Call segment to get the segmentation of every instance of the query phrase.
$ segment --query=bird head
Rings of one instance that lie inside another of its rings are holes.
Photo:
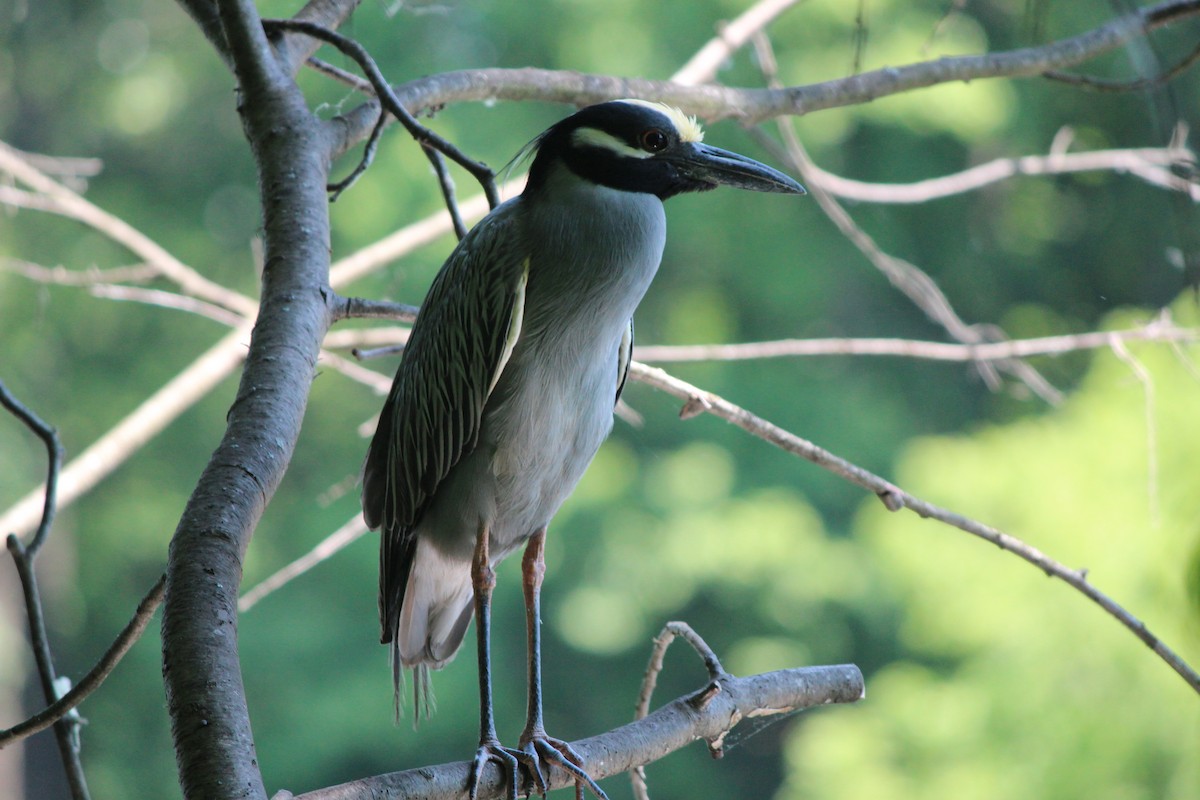
[[[586,107],[549,128],[529,146],[536,151],[529,175],[529,188],[536,193],[556,168],[565,168],[582,180],[622,191],[652,194],[664,200],[679,193],[709,190],[724,185],[756,191],[804,194],[805,188],[788,176],[747,157],[702,143],[703,132],[697,122],[673,107],[641,100],[616,100]]]

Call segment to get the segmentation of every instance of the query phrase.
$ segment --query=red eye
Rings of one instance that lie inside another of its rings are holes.
[[[662,131],[658,129],[650,129],[643,132],[640,137],[640,145],[645,151],[653,153],[659,152],[665,149],[669,145],[669,140],[666,134]]]

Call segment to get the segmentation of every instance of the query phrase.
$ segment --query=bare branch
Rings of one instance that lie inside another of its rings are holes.
[[[371,82],[378,102],[407,129],[417,143],[441,152],[465,169],[477,179],[488,198],[490,207],[498,205],[499,201],[494,179],[496,174],[486,165],[467,156],[455,145],[421,124],[416,119],[395,95],[367,50],[353,40],[321,26],[300,20],[263,20],[263,25],[270,30],[294,31],[314,37],[334,46],[344,54],[355,60]],[[373,130],[380,125],[376,121]]]
[[[57,680],[34,563],[37,555],[47,538],[55,516],[58,477],[62,459],[63,449],[56,431],[23,404],[0,381],[0,405],[20,421],[42,441],[46,448],[48,459],[47,478],[42,515],[38,530],[27,547],[16,534],[7,535],[6,542],[22,586],[32,649],[46,704],[53,704],[58,698]],[[56,741],[72,797],[76,800],[87,800],[89,795],[79,756],[76,727],[78,722],[60,718],[53,722]]]
[[[1117,358],[1129,367],[1143,389],[1147,447],[1147,492],[1149,507],[1149,515],[1152,526],[1157,527],[1161,521],[1158,485],[1157,429],[1155,407],[1155,386],[1149,370],[1130,352],[1125,343],[1118,337],[1113,337],[1110,342],[1111,350]]]
[[[709,120],[733,117],[750,126],[768,119],[866,103],[879,98],[947,83],[968,82],[991,78],[1041,77],[1046,71],[1075,66],[1124,45],[1156,29],[1200,15],[1200,0],[1172,0],[1157,5],[1137,8],[1083,34],[1036,47],[978,55],[946,57],[899,67],[887,67],[821,83],[775,89],[745,89],[717,85],[685,86],[680,83],[526,68],[465,70],[428,76],[393,87],[398,100],[415,113],[455,102],[495,100],[532,100],[581,105],[625,97],[660,100]],[[375,113],[362,106],[344,117],[345,128],[339,152],[362,140],[374,124]]]
[[[707,643],[685,622],[673,621],[667,623],[655,640],[635,709],[634,720],[642,719],[648,714],[653,691],[657,683],[657,676],[661,673],[666,652],[672,642],[679,636],[685,639],[705,664],[710,680],[714,682],[727,675],[718,658]]]
[[[727,676],[696,693],[678,699],[642,719],[601,735],[570,743],[573,750],[582,755],[584,770],[597,779],[628,771],[640,764],[650,763],[700,738],[714,740],[746,717],[772,710],[777,713],[827,704],[855,702],[865,696],[861,673],[852,665],[783,670],[744,678]],[[464,792],[470,763],[464,761],[371,777],[295,796],[295,800],[460,800]],[[508,796],[498,771],[489,767],[480,780],[479,800],[497,800]],[[574,779],[557,770],[548,776],[551,790],[574,785]]]
[[[439,187],[442,193],[444,202],[451,219],[456,238],[460,240],[466,236],[467,228],[462,218],[456,197],[454,182],[446,167],[444,160],[440,152],[428,145],[422,145],[422,149],[429,161],[438,179]],[[498,194],[495,201],[489,198],[489,203],[493,205],[498,204]]]
[[[222,307],[190,297],[160,290],[97,283],[90,287],[90,293],[96,297],[121,301],[135,302],[197,314],[230,327],[235,327],[244,321],[245,317],[229,311]]]
[[[966,344],[882,338],[792,339],[734,344],[669,346],[653,345],[635,347],[634,356],[644,363],[673,363],[703,361],[726,361],[805,356],[890,356],[953,362],[981,362],[1063,354],[1112,346],[1112,342],[1145,341],[1191,343],[1200,341],[1200,330],[1175,326],[1169,319],[1156,319],[1145,326],[1118,331],[1102,331],[1047,337]]]
[[[294,16],[295,20],[309,23],[330,29],[336,29],[347,20],[362,0],[308,0],[305,6]],[[316,51],[320,45],[319,41],[305,35],[291,34],[281,37],[275,46],[280,57],[288,66],[291,74],[295,74]]]
[[[1195,167],[1195,155],[1189,148],[1179,146],[1166,148],[1138,148],[1103,150],[1074,153],[1056,153],[1010,158],[999,158],[956,173],[904,184],[864,182],[839,176],[822,169],[814,163],[810,163],[805,175],[807,182],[843,199],[876,203],[921,203],[971,191],[1017,176],[1036,176],[1098,171],[1129,173],[1148,181],[1153,174],[1158,185],[1163,185],[1161,175],[1175,177],[1174,185],[1164,187],[1179,191],[1195,188],[1193,184],[1161,168],[1175,166]]]
[[[255,752],[238,651],[236,603],[244,555],[261,516],[279,485],[296,449],[322,339],[332,321],[329,278],[330,236],[327,194],[329,126],[314,120],[303,95],[269,43],[252,0],[216,0],[238,84],[241,118],[262,188],[264,266],[261,279],[261,298],[237,394],[226,416],[226,429],[188,500],[170,542],[162,627],[163,677],[183,796],[188,798],[238,796],[250,800],[267,798]]]
[[[403,344],[407,341],[410,329],[401,327],[374,327],[370,328],[358,328],[350,330],[333,330],[325,338],[324,345],[331,349],[351,349],[389,345]]]
[[[42,731],[54,724],[68,714],[100,686],[133,645],[140,639],[162,600],[166,576],[161,576],[139,603],[133,616],[96,665],[69,691],[41,711],[25,721],[6,730],[0,730],[0,750],[10,744]]]
[[[64,185],[52,179],[21,158],[19,152],[0,141],[0,172],[8,173],[46,199],[49,204],[46,210],[74,219],[96,230],[127,249],[166,278],[174,282],[186,293],[211,302],[243,315],[254,315],[257,305],[254,301],[209,280],[181,262],[154,241],[122,220],[101,209]]]
[[[1044,77],[1083,89],[1101,92],[1142,92],[1160,87],[1180,76],[1184,72],[1200,60],[1200,45],[1197,45],[1182,59],[1170,68],[1158,74],[1149,77],[1125,81],[1107,80],[1081,75],[1075,75],[1053,70],[1044,73]]]
[[[801,0],[760,0],[729,23],[718,24],[717,36],[704,45],[672,76],[672,81],[686,85],[696,85],[710,81],[724,62],[749,42],[754,35],[762,30],[784,12],[797,4]]]
[[[634,715],[635,720],[643,719],[649,712],[650,703],[657,679],[663,668],[666,651],[676,637],[683,637],[692,647],[704,662],[710,679],[709,689],[719,686],[719,681],[727,675],[718,658],[706,642],[685,622],[673,621],[667,623],[655,640],[639,693]],[[636,800],[649,800],[644,765],[637,765],[630,773],[632,788]],[[711,751],[715,742],[724,741],[724,733],[717,739],[708,741]],[[719,757],[722,753],[719,748],[713,752],[714,757]]]
[[[386,396],[391,386],[392,379],[375,371],[366,368],[354,362],[323,349],[320,354],[318,363],[336,370],[349,378],[371,388],[378,396]]]
[[[643,681],[635,713],[635,720],[644,718],[648,714],[650,700],[657,681],[657,676],[661,673],[666,650],[676,637],[683,637],[693,648],[705,663],[711,681],[706,690],[719,689],[719,682],[726,674],[715,654],[704,640],[686,622],[668,622],[655,640],[650,659]],[[646,775],[643,765],[639,765],[629,772],[636,800],[649,800]],[[716,738],[707,741],[714,757],[720,757],[722,752],[718,743],[723,742],[727,731]]]
[[[34,168],[46,174],[55,176],[73,190],[82,193],[87,185],[87,179],[97,176],[103,169],[103,162],[100,158],[57,156],[16,150],[20,157]]]
[[[252,324],[245,323],[211,347],[67,465],[59,479],[59,508],[69,506],[125,461],[242,364]],[[409,225],[339,261],[331,269],[331,286],[338,287],[350,282],[433,241],[451,229],[445,212],[439,212]],[[14,504],[0,517],[0,529],[25,532],[33,529],[39,517],[44,491],[43,487],[37,487]],[[339,311],[339,318],[372,317],[395,319],[415,318],[416,307],[352,298],[345,301],[344,311]],[[462,205],[474,218],[486,212],[486,200],[480,195]]]
[[[985,336],[978,326],[971,326],[963,321],[934,280],[916,265],[885,252],[870,235],[861,229],[838,201],[818,186],[813,184],[811,193],[820,207],[843,235],[902,293],[934,322],[942,326],[954,338],[962,342],[973,344],[985,341]],[[994,365],[990,362],[976,362],[976,369],[993,392],[1001,386],[998,369],[1003,369],[1014,374],[1047,402],[1053,404],[1061,402],[1061,393],[1047,382],[1036,370],[1021,361],[1009,361]],[[806,181],[813,162],[798,138],[792,120],[779,120],[777,126],[783,139],[785,149],[782,155]],[[769,84],[777,83],[773,50],[765,33],[755,36],[755,45],[761,68]],[[759,131],[755,137],[766,146],[772,147],[774,143]]]
[[[336,300],[335,311],[335,321],[350,319],[384,319],[401,321],[410,323],[415,321],[419,308],[415,306],[380,300],[373,300],[361,298],[344,298],[339,296]]]
[[[1194,691],[1200,694],[1200,675],[1175,652],[1148,630],[1145,624],[1087,581],[1086,571],[1070,569],[1016,538],[991,527],[915,497],[879,476],[763,419],[717,395],[698,388],[659,369],[635,362],[630,367],[630,377],[686,401],[680,416],[686,418],[701,413],[710,413],[786,451],[803,458],[879,496],[889,510],[896,511],[906,508],[925,518],[932,518],[996,545],[1037,567],[1049,576],[1060,579],[1093,601],[1128,629],[1183,678]]]
[[[307,65],[316,71],[326,75],[352,89],[370,96],[374,97],[374,89],[370,82],[350,72],[314,56],[307,60]]]
[[[63,265],[48,267],[19,259],[5,258],[0,263],[3,268],[39,283],[67,286],[91,286],[104,283],[137,283],[149,281],[159,276],[159,271],[145,264],[106,269],[90,268],[83,270],[69,269]]]
[[[67,464],[60,477],[58,503],[60,508],[68,505],[89,490],[153,438],[164,428],[227,377],[242,363],[252,324],[247,322],[232,331],[147,399],[94,443]],[[38,518],[44,488],[38,487],[9,508],[0,519],[0,530],[26,531],[32,528]]]
[[[381,111],[364,148],[363,154],[351,173],[341,180],[327,185],[327,190],[331,193],[329,202],[335,202],[345,190],[351,187],[366,171],[373,162],[381,136],[386,126],[388,115]]]
[[[368,531],[361,514],[357,514],[336,531],[326,537],[305,555],[291,562],[242,594],[238,602],[238,611],[244,613],[266,597],[334,555],[359,538]]]

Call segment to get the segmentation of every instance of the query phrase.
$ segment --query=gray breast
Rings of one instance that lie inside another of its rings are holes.
[[[626,193],[569,180],[552,193],[554,204],[529,203],[526,233],[531,253],[523,332],[485,413],[481,439],[491,451],[490,469],[496,480],[496,516],[492,536],[498,545],[516,547],[539,527],[546,524],[574,488],[612,426],[612,412],[618,377],[618,348],[629,321],[658,269],[665,240],[665,221],[661,201],[650,195]]]

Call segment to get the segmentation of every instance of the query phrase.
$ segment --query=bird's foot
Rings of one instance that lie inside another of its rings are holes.
[[[556,766],[570,774],[575,780],[577,800],[582,800],[586,786],[598,800],[608,800],[607,795],[582,767],[583,760],[566,742],[548,736],[544,732],[528,737],[523,737],[523,744],[518,748],[504,747],[496,740],[484,740],[479,746],[470,770],[468,790],[470,800],[476,800],[479,788],[479,779],[487,762],[495,762],[501,770],[510,800],[517,800],[520,766],[524,767],[528,775],[524,790],[526,797],[535,792],[545,797],[550,789],[547,779],[548,767]]]
[[[479,779],[484,766],[490,761],[496,761],[508,790],[509,800],[517,800],[518,765],[523,754],[519,751],[502,746],[497,739],[481,741],[470,770],[468,785],[469,800],[476,800],[479,787]]]
[[[511,752],[526,768],[532,780],[533,788],[545,798],[549,788],[546,778],[546,767],[555,766],[563,770],[572,776],[575,782],[577,800],[582,800],[585,786],[593,793],[598,800],[608,800],[607,795],[583,768],[583,760],[575,750],[566,742],[549,736],[543,731],[536,731],[532,734],[523,734],[521,747]]]

